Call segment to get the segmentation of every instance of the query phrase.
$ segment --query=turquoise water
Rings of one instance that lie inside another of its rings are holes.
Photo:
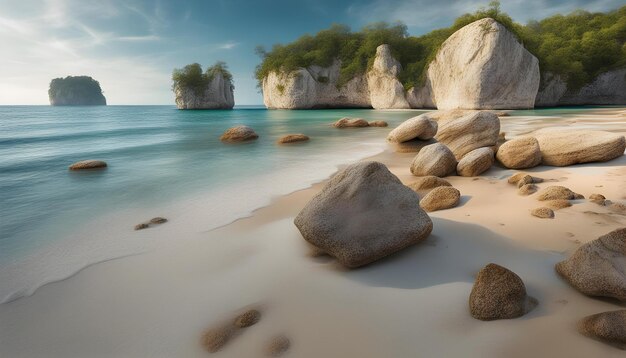
[[[0,256],[0,260],[26,253],[44,242],[57,239],[68,228],[110,210],[158,206],[180,196],[206,190],[218,190],[221,185],[238,183],[265,174],[280,175],[281,171],[303,165],[314,156],[346,150],[353,144],[373,138],[382,138],[387,129],[373,128],[362,130],[338,130],[328,125],[344,115],[369,119],[385,119],[392,125],[415,115],[414,111],[384,113],[366,110],[292,111],[268,111],[263,108],[248,108],[220,111],[180,111],[171,106],[54,107],[45,106],[0,106]],[[259,140],[249,144],[225,145],[218,138],[225,129],[238,124],[250,125],[260,136]],[[70,172],[66,169],[71,163],[84,159],[106,160],[110,167],[104,171]],[[312,142],[284,147],[275,144],[276,138],[289,133],[304,133],[312,137]]]
[[[334,110],[287,111],[250,107],[219,111],[180,111],[172,106],[112,106],[90,107],[0,106],[0,302],[32,293],[34,289],[48,282],[64,278],[93,263],[124,256],[142,236],[131,236],[133,221],[120,228],[118,218],[100,227],[100,235],[84,234],[86,228],[113,213],[140,213],[147,220],[149,214],[160,214],[162,209],[176,207],[172,212],[189,210],[184,198],[198,198],[206,204],[196,216],[202,219],[202,231],[226,224],[268,203],[272,198],[307,186],[328,176],[340,165],[381,152],[387,147],[384,138],[392,127],[424,111]],[[503,120],[522,126],[526,117],[540,121],[586,112],[586,108],[558,108],[512,112],[520,118]],[[260,140],[243,144],[224,144],[218,139],[227,128],[240,124],[250,125],[259,135]],[[336,129],[330,125],[343,116],[387,121],[391,128]],[[103,171],[69,172],[68,165],[83,159],[104,159],[110,166]],[[285,146],[275,144],[278,137],[291,133],[303,133],[312,137],[310,142]]]

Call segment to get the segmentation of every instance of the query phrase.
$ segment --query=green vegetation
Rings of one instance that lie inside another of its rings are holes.
[[[335,59],[341,60],[340,77],[337,85],[341,86],[354,77],[363,74],[372,66],[378,45],[386,43],[390,45],[394,57],[401,63],[403,70],[398,77],[407,89],[423,84],[427,67],[434,57],[442,43],[453,33],[464,26],[482,18],[492,17],[510,30],[539,60],[542,71],[550,71],[564,76],[572,87],[579,86],[591,80],[600,73],[626,64],[626,6],[608,13],[591,13],[580,11],[567,15],[559,15],[522,25],[514,22],[511,17],[501,11],[499,1],[491,1],[488,7],[457,18],[451,27],[435,30],[419,37],[409,36],[405,24],[378,23],[366,26],[360,32],[352,32],[345,25],[335,25],[314,35],[305,35],[288,45],[276,44],[269,52],[259,46],[255,52],[263,59],[255,74],[260,86],[263,78],[273,71],[292,71],[298,68],[314,65],[326,67],[331,65]]]
[[[102,92],[99,82],[88,76],[68,76],[64,78],[56,78],[51,81],[48,93],[51,105],[106,105],[106,100]]]
[[[218,61],[212,66],[208,67],[204,73],[203,73],[201,65],[197,63],[190,64],[181,69],[174,69],[172,76],[173,84],[172,88],[173,90],[177,87],[191,88],[199,96],[218,73],[222,75],[225,81],[230,82],[232,87],[232,75],[228,70],[227,66],[223,61]]]

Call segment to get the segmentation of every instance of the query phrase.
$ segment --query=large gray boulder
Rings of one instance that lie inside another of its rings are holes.
[[[400,124],[400,125],[391,131],[387,137],[387,140],[391,142],[398,143],[405,142],[414,139],[429,140],[433,138],[437,132],[437,122],[431,117],[430,113],[425,113],[409,119]]]
[[[412,174],[416,176],[431,176],[444,177],[452,174],[456,171],[457,162],[452,151],[442,143],[435,143],[422,148],[412,161],[410,169]]]
[[[477,319],[487,321],[502,319],[510,319],[522,316],[531,310],[537,305],[537,301],[533,298],[527,296],[525,285],[519,276],[506,268],[496,264],[491,263],[481,269],[478,274],[470,295],[469,300],[470,314]]]
[[[448,38],[442,45],[428,69],[428,77],[432,85],[434,100],[438,109],[500,109],[533,108],[540,83],[539,61],[529,52],[524,47],[515,36],[501,24],[490,18],[484,18],[463,27]]]
[[[331,178],[325,186],[302,210],[293,221],[306,241],[325,252],[333,256],[346,267],[353,268],[368,264],[426,239],[433,229],[432,221],[419,205],[419,197],[414,191],[407,187],[380,162],[361,162],[349,166]]]
[[[623,155],[626,148],[626,141],[623,135],[600,131],[580,130],[575,130],[559,128],[547,128],[536,132],[536,136],[541,150],[543,160],[543,164],[555,166],[565,166],[582,163],[609,161]]]
[[[626,302],[626,228],[621,228],[613,231],[581,246],[567,259],[556,264],[556,271],[574,287],[584,294],[591,296],[609,297]]]
[[[626,351],[626,310],[616,310],[592,315],[584,318],[578,323],[578,330],[584,335],[589,337],[606,343]]]
[[[441,143],[445,144],[454,154],[457,160],[461,160],[466,154],[476,149],[484,147],[495,147],[498,141],[498,137],[500,132],[500,121],[497,115],[492,112],[486,111],[440,111],[430,115],[437,120],[438,126],[438,130],[435,139]]]
[[[174,89],[175,97],[175,101],[178,109],[232,109],[234,106],[234,87],[231,81],[223,76],[221,73],[216,73],[211,80],[203,90],[199,91],[193,88],[176,85]]]

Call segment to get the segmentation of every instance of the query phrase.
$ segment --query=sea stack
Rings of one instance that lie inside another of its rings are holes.
[[[68,76],[64,78],[56,78],[51,81],[48,93],[51,106],[77,106],[106,105],[106,100],[102,92],[99,82],[88,76]]]
[[[232,80],[232,76],[224,62],[217,62],[212,66],[208,67],[204,73],[200,64],[195,63],[186,66],[182,69],[175,69],[172,76],[173,82],[173,90],[175,94],[175,101],[178,109],[232,109],[234,106],[234,86]]]

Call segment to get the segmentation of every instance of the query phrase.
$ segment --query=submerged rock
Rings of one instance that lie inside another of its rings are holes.
[[[253,129],[249,127],[244,125],[233,127],[224,132],[220,139],[221,141],[226,142],[240,142],[254,140],[258,139],[259,136],[255,133]]]
[[[603,342],[626,351],[626,310],[617,310],[591,315],[584,318],[578,323],[578,330],[584,335]]]
[[[277,143],[282,144],[286,144],[300,142],[307,141],[311,138],[303,134],[290,134],[288,135],[282,136],[277,142]]]
[[[352,119],[350,118],[344,117],[334,123],[333,126],[337,128],[346,128],[353,127],[357,128],[364,127],[369,127],[369,123],[365,120],[360,118],[356,118]]]
[[[524,47],[515,36],[501,24],[490,18],[485,18],[467,25],[456,32],[442,44],[433,62],[428,67],[428,77],[432,84],[434,101],[439,109],[502,109],[533,108],[540,83],[539,61],[529,52]]]
[[[377,121],[371,121],[368,123],[370,127],[387,127],[388,125],[389,124],[385,121],[379,120],[375,120]]]
[[[591,194],[589,198],[590,201],[599,205],[604,206],[607,198],[600,194]]]
[[[626,228],[620,228],[583,245],[567,259],[555,265],[556,271],[581,293],[591,296],[609,297],[626,302]]]
[[[473,317],[480,320],[487,321],[502,319],[510,319],[520,317],[526,314],[537,305],[537,301],[533,298],[527,296],[525,285],[519,276],[507,269],[496,264],[490,263],[479,272],[471,292],[469,299],[470,312]]]
[[[438,129],[435,139],[441,143],[445,144],[454,154],[458,161],[468,153],[476,149],[484,147],[495,147],[498,141],[500,130],[500,123],[499,119],[494,113],[487,111],[449,111],[432,114],[437,117]]]
[[[537,137],[541,150],[544,164],[554,166],[565,166],[582,163],[609,161],[623,155],[626,148],[626,141],[625,136],[607,132],[584,130],[569,130],[560,128],[554,129],[549,128],[537,132]]]
[[[500,146],[496,155],[497,159],[507,168],[512,169],[522,169],[535,167],[541,163],[542,159],[539,143],[535,137],[518,137],[506,142]]]
[[[441,186],[433,189],[420,201],[420,206],[428,212],[447,209],[455,207],[459,204],[460,200],[460,194],[459,190],[450,186]]]
[[[437,132],[438,127],[437,122],[430,117],[429,112],[406,120],[390,132],[387,138],[388,141],[396,143],[406,142],[413,139],[428,140],[432,139]]]
[[[331,178],[325,186],[303,209],[293,221],[306,241],[332,256],[346,267],[353,268],[368,264],[426,239],[432,230],[432,221],[419,205],[419,196],[405,185],[382,164],[377,162],[361,162],[349,166]]]
[[[457,163],[453,153],[444,144],[436,143],[423,147],[413,160],[410,169],[412,174],[416,176],[431,176],[444,177],[453,174],[456,169]]]
[[[540,192],[537,198],[540,201],[553,200],[560,199],[571,200],[584,199],[583,195],[576,193],[565,187],[561,186],[549,186]]]
[[[69,170],[78,170],[99,169],[103,169],[107,167],[108,166],[106,162],[99,160],[84,160],[82,161],[76,162],[69,166]]]
[[[472,177],[477,176],[488,170],[494,164],[494,151],[490,148],[478,148],[465,155],[457,164],[457,173],[461,176]]]
[[[234,320],[233,325],[239,328],[243,328],[251,326],[259,322],[261,318],[261,314],[258,310],[254,309],[250,309],[237,316]]]

